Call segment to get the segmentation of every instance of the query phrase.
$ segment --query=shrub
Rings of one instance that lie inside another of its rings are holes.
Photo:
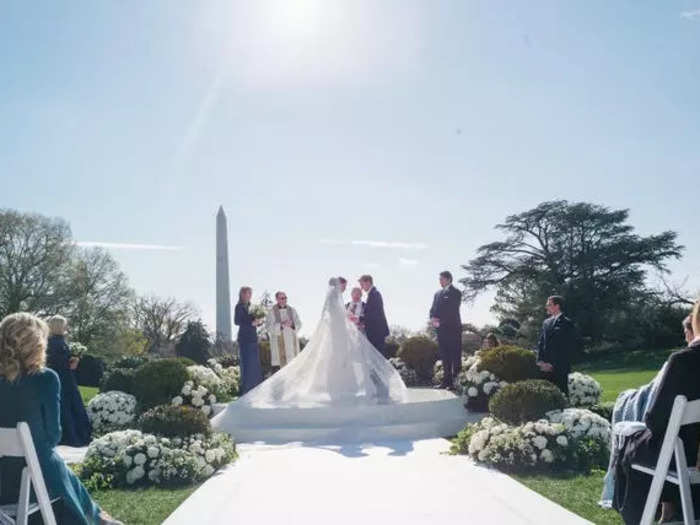
[[[488,404],[490,399],[501,388],[505,386],[508,382],[503,381],[488,370],[478,371],[480,361],[481,351],[476,351],[478,352],[463,361],[462,370],[458,378],[459,387],[463,395],[466,399],[466,405],[469,410],[475,412],[484,412],[488,411]]]
[[[198,364],[188,357],[187,357],[180,356],[172,358],[167,358],[173,360],[182,364],[186,367],[195,365]]]
[[[158,405],[169,404],[173,398],[180,393],[183,385],[189,378],[186,366],[181,360],[174,357],[147,362],[136,370],[134,381],[134,393],[143,411]]]
[[[125,392],[130,394],[134,394],[135,388],[135,370],[127,368],[113,368],[105,374],[100,385],[100,392],[117,391]]]
[[[430,382],[432,380],[433,368],[438,358],[438,347],[437,343],[428,337],[423,335],[410,337],[403,342],[398,353],[398,357],[410,368],[416,371],[420,379]]]
[[[198,385],[192,381],[186,381],[179,394],[170,401],[173,406],[188,406],[200,410],[206,416],[214,416],[213,411],[214,405],[217,401],[216,396],[210,393],[208,389],[202,385]]]
[[[76,370],[77,381],[79,385],[96,387],[100,385],[100,382],[104,373],[105,367],[104,361],[100,358],[90,354],[85,354],[81,359]]]
[[[599,383],[591,376],[577,372],[569,374],[568,378],[569,400],[571,405],[575,407],[589,407],[598,403],[602,393],[602,389]]]
[[[87,414],[92,426],[94,434],[98,436],[110,432],[126,428],[134,419],[137,405],[135,397],[127,393],[116,391],[110,391],[108,392],[99,394],[90,400],[86,408]]]
[[[80,468],[80,476],[89,487],[111,488],[154,485],[175,486],[194,483],[205,479],[210,476],[219,468],[233,461],[236,456],[235,445],[229,435],[219,433],[208,436],[197,434],[182,438],[164,438],[134,430],[127,430],[108,434],[92,442],[88,448],[85,459]]]
[[[160,405],[149,410],[140,416],[138,422],[138,426],[144,433],[148,433],[166,437],[181,437],[196,434],[210,435],[212,430],[209,420],[205,414],[200,410],[187,406]]]
[[[261,365],[262,374],[264,378],[268,377],[272,371],[271,358],[271,354],[270,345],[269,341],[263,340],[259,342],[259,353]]]
[[[615,402],[606,402],[604,403],[597,404],[590,407],[590,411],[600,416],[608,421],[611,421]]]
[[[518,381],[537,378],[541,375],[536,364],[536,358],[534,352],[518,347],[505,345],[481,351],[480,362],[478,366],[478,371],[487,370],[502,380],[511,383]]]
[[[136,369],[148,362],[148,358],[144,356],[124,356],[117,360],[114,364],[114,368],[132,369]]]
[[[396,369],[399,373],[404,383],[407,387],[418,386],[420,382],[415,370],[407,367],[407,365],[399,358],[395,357],[388,360]]]
[[[390,359],[396,357],[398,353],[400,347],[400,343],[393,337],[389,335],[385,342],[384,352],[386,357]]]
[[[189,358],[199,364],[203,364],[211,357],[210,353],[212,345],[210,338],[205,326],[201,320],[189,321],[185,331],[181,336],[175,347],[176,355]]]
[[[489,410],[495,417],[504,422],[515,425],[541,419],[547,412],[563,409],[567,403],[563,393],[553,384],[544,380],[526,380],[511,384],[505,386],[492,397],[489,403]]]

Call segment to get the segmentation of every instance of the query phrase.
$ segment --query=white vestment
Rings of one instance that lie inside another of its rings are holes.
[[[271,365],[283,367],[299,354],[300,348],[297,332],[301,326],[301,322],[297,313],[292,307],[281,308],[276,305],[268,312],[266,319],[266,328],[270,337]],[[285,321],[291,321],[292,326],[284,326]]]

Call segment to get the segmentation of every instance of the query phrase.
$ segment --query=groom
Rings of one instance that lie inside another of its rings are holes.
[[[386,357],[385,350],[385,340],[390,332],[384,310],[382,296],[373,284],[373,279],[371,275],[362,275],[359,280],[360,287],[367,293],[367,299],[364,308],[364,320],[365,330],[367,338],[378,351]]]

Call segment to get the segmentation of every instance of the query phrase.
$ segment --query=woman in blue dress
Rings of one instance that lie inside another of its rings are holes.
[[[88,445],[91,439],[91,425],[84,406],[77,383],[74,371],[78,364],[78,358],[72,358],[70,349],[65,339],[65,335],[67,328],[67,322],[64,317],[56,315],[48,319],[50,334],[48,341],[47,356],[47,366],[52,369],[58,374],[61,385],[61,419],[62,435],[60,444],[76,447],[80,447]]]
[[[257,328],[263,321],[261,320],[255,320],[249,312],[250,304],[252,296],[252,288],[248,287],[242,287],[239,292],[239,300],[235,308],[234,322],[239,328],[237,339],[239,348],[241,375],[241,383],[239,391],[240,397],[259,384],[262,380],[262,372],[260,360],[258,343]]]
[[[61,436],[60,409],[60,383],[57,373],[44,367],[48,332],[48,325],[35,316],[27,313],[17,313],[5,317],[0,324],[0,398],[2,405],[0,412],[0,427],[14,427],[23,420],[29,425],[36,452],[50,497],[61,499],[61,512],[56,521],[62,525],[115,525],[120,523],[101,510],[78,479],[55,451]],[[20,478],[25,461],[21,458],[0,458],[0,504],[18,503]]]

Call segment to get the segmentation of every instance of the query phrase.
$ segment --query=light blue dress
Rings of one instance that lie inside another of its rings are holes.
[[[61,438],[60,411],[61,396],[59,377],[53,370],[44,369],[34,374],[22,376],[12,383],[0,376],[0,427],[15,427],[19,421],[26,421],[30,428],[34,444],[48,491],[51,497],[60,497],[62,501],[62,515],[56,517],[59,524],[91,525],[100,523],[100,509],[92,500],[86,489],[57,453],[55,449]],[[25,462],[20,458],[1,458],[0,463],[0,503],[14,503],[18,501],[21,471]]]

